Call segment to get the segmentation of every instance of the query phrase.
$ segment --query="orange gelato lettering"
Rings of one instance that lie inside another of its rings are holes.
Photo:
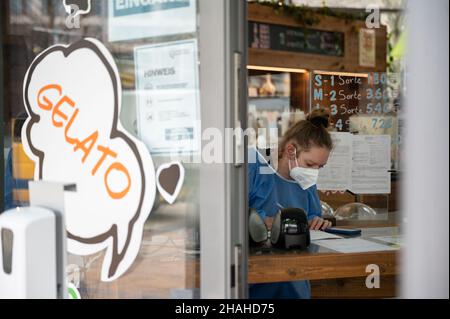
[[[79,143],[79,141],[78,139],[69,137],[69,134],[68,134],[78,114],[79,110],[77,109],[76,108],[71,118],[67,124],[64,131],[65,137],[66,142],[70,144],[75,144]]]
[[[38,106],[42,109],[46,111],[48,111],[52,110],[53,106],[52,102],[47,98],[44,94],[51,90],[55,90],[57,91],[59,96],[62,94],[62,90],[61,86],[53,84],[52,84],[45,86],[39,91],[37,100]]]
[[[117,157],[117,153],[114,152],[110,149],[108,147],[98,146],[98,150],[103,153],[102,157],[100,159],[92,172],[92,175],[95,175],[100,167],[108,156],[115,158]]]
[[[111,198],[116,200],[124,198],[130,190],[132,181],[128,170],[121,162],[115,162],[107,166],[107,162],[108,158],[116,159],[118,156],[117,152],[103,145],[97,145],[100,131],[96,130],[81,140],[70,134],[73,126],[79,113],[79,108],[76,107],[76,101],[72,99],[68,96],[63,94],[63,90],[61,86],[56,84],[50,84],[41,88],[37,97],[37,101],[39,108],[45,111],[51,112],[51,119],[52,125],[56,128],[64,128],[64,138],[67,143],[74,146],[74,152],[81,151],[83,154],[81,161],[85,166],[87,160],[95,148],[98,159],[90,175],[95,176],[102,166],[109,167],[104,172],[104,180],[105,190]],[[119,173],[124,174],[127,180],[127,186],[122,190],[117,192],[112,190],[112,185],[109,184],[108,177],[113,170]]]
[[[64,122],[58,122],[56,118],[58,117],[66,122],[68,118],[67,115],[59,108],[65,104],[69,105],[72,108],[74,108],[75,104],[69,97],[65,96],[63,96],[59,101],[55,107],[54,107],[52,115],[52,121],[54,126],[59,128],[63,126]]]
[[[96,143],[98,138],[98,131],[96,131],[88,137],[88,138],[81,142],[76,144],[74,151],[76,151],[80,150],[84,152],[84,155],[82,161],[84,163],[89,155],[93,147]]]
[[[105,174],[104,179],[105,185],[107,190],[110,197],[114,199],[120,199],[124,197],[128,192],[130,190],[131,184],[131,179],[128,171],[121,163],[115,162],[108,169]],[[108,177],[111,171],[114,171],[112,170],[117,170],[118,172],[122,172],[127,178],[127,182],[128,182],[126,187],[123,191],[117,192],[111,191],[111,190],[108,183]]]

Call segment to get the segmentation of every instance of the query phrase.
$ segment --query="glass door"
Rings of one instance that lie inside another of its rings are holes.
[[[4,187],[1,200],[4,209],[29,205],[28,181],[36,179],[77,184],[77,191],[66,198],[68,249],[67,279],[74,297],[89,298],[236,298],[246,296],[245,220],[246,204],[244,146],[239,134],[228,143],[214,143],[215,151],[224,155],[222,159],[212,160],[204,148],[213,144],[208,131],[215,130],[224,136],[226,128],[244,127],[246,112],[245,94],[240,94],[245,75],[241,66],[245,64],[245,2],[194,0],[162,1],[72,0],[9,0],[1,2],[2,48],[0,58],[2,69],[2,151]]]

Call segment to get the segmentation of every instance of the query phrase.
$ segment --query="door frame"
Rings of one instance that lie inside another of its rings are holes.
[[[247,298],[247,213],[248,209],[247,190],[247,173],[246,144],[244,140],[241,149],[245,161],[241,164],[229,163],[202,164],[200,175],[200,243],[201,248],[200,271],[201,298],[217,299]],[[200,20],[199,42],[200,50],[201,115],[202,131],[206,128],[218,128],[223,135],[226,128],[236,128],[239,121],[243,130],[246,130],[247,116],[246,66],[247,62],[247,2],[231,0],[199,0]],[[224,157],[237,154],[236,141],[230,145],[224,145],[223,150]],[[202,140],[202,146],[207,144]]]
[[[3,1],[0,5],[1,12],[0,15],[0,130],[1,134],[0,143],[0,176],[2,176],[2,180],[0,182],[0,214],[4,211],[5,205],[4,198],[5,200],[5,191],[4,187],[5,183],[5,153],[4,136],[6,136],[4,121],[5,104],[4,75],[4,61],[3,48],[6,44],[6,34],[4,33],[5,27],[5,20],[3,16],[7,14],[6,7],[7,9],[6,1]]]

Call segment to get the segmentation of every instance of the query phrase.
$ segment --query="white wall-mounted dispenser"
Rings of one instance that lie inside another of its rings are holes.
[[[38,207],[27,207],[10,210],[0,215],[0,242],[1,246],[0,253],[1,266],[0,273],[0,299],[28,298],[51,299],[57,298],[56,251],[56,221],[55,214],[50,210]]]
[[[66,236],[64,216],[64,191],[75,191],[75,186],[38,181],[29,183],[30,201],[31,206],[9,210],[0,215],[0,299],[60,299],[67,298],[67,290],[65,269],[66,263]]]

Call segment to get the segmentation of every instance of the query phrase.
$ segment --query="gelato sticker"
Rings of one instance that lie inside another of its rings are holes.
[[[133,263],[139,251],[145,222],[151,212],[156,193],[155,168],[151,157],[144,144],[129,134],[122,126],[119,120],[122,90],[117,68],[111,55],[101,42],[94,39],[83,39],[69,46],[55,45],[42,52],[31,64],[24,81],[24,102],[29,116],[22,130],[22,139],[26,153],[36,164],[34,179],[77,184],[77,191],[66,195],[66,225],[68,236],[68,251],[73,254],[85,256],[105,250],[101,276],[102,281],[113,281],[125,273]]]

